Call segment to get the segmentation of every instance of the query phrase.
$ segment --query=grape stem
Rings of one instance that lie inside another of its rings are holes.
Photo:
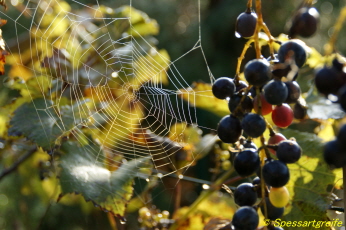
[[[256,56],[257,59],[261,58],[261,48],[259,44],[259,33],[262,29],[264,32],[268,37],[269,41],[268,45],[269,45],[271,57],[274,59],[274,51],[273,44],[275,40],[271,34],[269,29],[264,22],[262,12],[261,4],[261,0],[256,0],[256,13],[258,18],[254,35],[255,44]]]
[[[248,0],[247,4],[247,8],[252,8],[252,0]]]
[[[187,212],[170,227],[169,230],[174,230],[178,229],[179,225],[185,221],[190,215],[192,213],[197,209],[200,203],[206,199],[216,191],[219,190],[222,185],[227,178],[234,172],[234,168],[232,167],[231,169],[226,172],[211,185],[209,190],[206,191],[202,193],[201,194],[194,202],[189,208]]]

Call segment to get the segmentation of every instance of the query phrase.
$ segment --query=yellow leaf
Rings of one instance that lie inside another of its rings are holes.
[[[334,139],[335,138],[335,134],[333,126],[334,121],[333,119],[329,119],[324,121],[321,123],[321,128],[319,132],[318,133],[318,137],[319,137],[325,141],[330,141]]]
[[[159,26],[156,20],[152,19],[148,20],[144,21],[146,22],[136,24],[132,27],[130,28],[128,33],[135,37],[142,36],[153,35],[157,35],[159,32]]]
[[[136,90],[143,84],[150,81],[153,83],[160,83],[167,84],[168,80],[166,71],[169,66],[170,59],[168,54],[166,50],[161,50],[157,51],[153,48],[148,55],[139,57],[134,63],[135,77],[130,83],[134,90]]]
[[[234,202],[233,198],[225,194],[221,194],[221,192],[214,192],[208,199],[201,202],[198,207],[196,211],[192,213],[188,216],[188,220],[180,224],[178,230],[200,230],[204,228],[205,223],[207,223],[210,219],[218,217],[218,218],[227,219],[231,220],[237,208]],[[173,218],[177,220],[187,212],[189,208],[188,207],[184,207],[176,211]]]
[[[176,142],[184,143],[197,144],[200,140],[202,132],[197,126],[189,125],[186,123],[175,123],[175,124],[171,126],[169,135],[168,137],[172,140]]]
[[[224,116],[228,114],[230,114],[230,112],[228,108],[228,104],[226,100],[221,100],[216,98],[212,93],[211,88],[212,88],[211,84],[198,82],[194,82],[192,86],[188,88],[179,90],[180,95],[184,100],[188,102],[193,106],[207,110],[216,114],[223,117]]]

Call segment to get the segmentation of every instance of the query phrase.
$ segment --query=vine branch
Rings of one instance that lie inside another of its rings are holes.
[[[28,152],[20,157],[16,162],[9,167],[3,170],[0,174],[0,180],[4,178],[6,176],[13,172],[26,160],[34,153],[36,152],[37,148],[36,146],[28,150]]]
[[[187,212],[178,220],[170,227],[170,230],[174,230],[178,229],[180,223],[184,222],[189,216],[192,212],[194,212],[202,201],[203,201],[219,189],[226,179],[234,172],[234,168],[232,167],[231,169],[226,172],[211,185],[209,190],[208,190],[200,195],[189,208]]]

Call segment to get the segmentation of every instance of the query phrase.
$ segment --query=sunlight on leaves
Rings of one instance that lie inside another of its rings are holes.
[[[107,169],[99,162],[95,162],[95,158],[103,156],[103,151],[98,146],[91,144],[85,146],[81,146],[76,143],[70,142],[66,142],[61,146],[61,150],[66,154],[61,159],[61,165],[62,169],[60,179],[63,194],[70,193],[81,193],[86,200],[91,201],[102,209],[111,212],[115,215],[119,216],[123,216],[126,209],[126,206],[132,196],[133,190],[133,181],[141,167],[147,167],[149,158],[148,157],[139,159],[132,160],[122,164],[117,170],[112,172]]]
[[[220,116],[224,116],[228,114],[229,114],[229,112],[228,105],[226,100],[220,100],[213,96],[211,89],[212,88],[211,84],[203,83],[199,82],[195,82],[192,86],[186,89],[180,89],[180,96],[186,101],[190,103],[194,106],[200,108],[201,108],[214,113]]]

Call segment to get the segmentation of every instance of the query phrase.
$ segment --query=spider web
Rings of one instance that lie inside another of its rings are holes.
[[[7,26],[12,25],[16,32],[18,46],[7,47],[21,73],[30,72],[34,75],[24,79],[26,85],[30,81],[34,81],[46,104],[45,108],[35,108],[39,111],[44,111],[53,119],[58,115],[61,134],[53,144],[63,142],[62,138],[72,134],[80,143],[95,140],[101,148],[93,148],[89,150],[94,156],[95,162],[104,163],[110,166],[114,164],[126,164],[123,158],[128,161],[150,156],[154,169],[160,178],[173,173],[180,174],[179,178],[183,178],[183,174],[194,162],[198,152],[191,155],[193,159],[188,164],[180,166],[176,164],[174,156],[187,148],[186,144],[197,134],[201,132],[198,125],[196,107],[191,103],[197,95],[190,87],[192,82],[188,82],[176,66],[176,62],[184,59],[191,52],[199,51],[204,58],[201,42],[200,25],[200,0],[195,1],[198,17],[199,30],[193,47],[176,60],[170,60],[166,51],[157,49],[152,34],[155,34],[155,23],[132,7],[132,1],[124,1],[117,7],[108,8],[97,1],[92,4],[75,1],[68,2],[70,6],[61,1],[56,0],[18,1],[14,0],[10,3],[16,7],[16,16],[2,12],[2,18],[9,20]],[[68,122],[62,118],[62,106],[71,106],[72,110],[72,122]],[[213,78],[206,61],[203,64],[212,83]],[[185,102],[182,97],[183,92],[189,92],[188,96],[193,98]],[[30,95],[33,101],[38,95]],[[213,128],[202,127],[212,132]],[[22,37],[28,39],[23,42]],[[182,124],[179,128],[176,124]]]

